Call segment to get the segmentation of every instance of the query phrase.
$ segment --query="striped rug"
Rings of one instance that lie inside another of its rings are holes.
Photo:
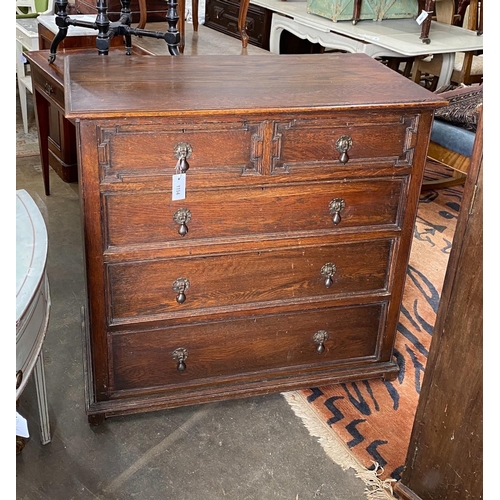
[[[346,469],[352,467],[367,485],[367,497],[371,499],[383,499],[392,498],[392,484],[399,479],[403,470],[413,422],[423,378],[440,296],[460,205],[463,188],[460,186],[421,193],[394,354],[400,369],[397,379],[389,382],[380,379],[318,387],[283,394],[297,415],[301,417],[311,434],[318,437],[321,444],[331,459]],[[426,170],[426,178],[436,178],[444,172],[442,168],[428,163]]]

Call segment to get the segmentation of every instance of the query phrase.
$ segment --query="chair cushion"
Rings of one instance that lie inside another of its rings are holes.
[[[470,75],[483,75],[483,54],[478,55],[473,55],[472,62],[470,71]],[[455,55],[454,70],[461,72],[464,62],[465,53],[461,52],[457,52]]]
[[[477,128],[478,114],[479,108],[483,103],[483,84],[467,86],[463,85],[451,90],[447,88],[438,89],[435,93],[449,101],[448,105],[438,109],[435,113],[435,117],[466,129],[475,132]]]
[[[454,125],[446,121],[434,119],[430,140],[461,155],[469,157],[471,156],[475,137],[475,133],[462,127]]]

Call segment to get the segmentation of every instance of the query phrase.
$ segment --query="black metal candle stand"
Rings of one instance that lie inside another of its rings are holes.
[[[55,20],[58,31],[51,44],[48,62],[52,63],[56,58],[57,47],[67,36],[69,26],[83,27],[97,30],[96,46],[99,55],[108,55],[110,40],[116,36],[123,36],[125,40],[125,48],[127,56],[132,53],[132,40],[131,35],[164,39],[171,55],[179,55],[180,34],[177,28],[178,17],[177,8],[178,0],[166,0],[167,6],[166,21],[169,27],[165,32],[153,31],[131,27],[131,19],[130,0],[121,0],[121,9],[119,21],[109,22],[107,0],[97,0],[97,14],[95,22],[76,20],[68,16],[67,11],[68,0],[55,0],[56,14]]]

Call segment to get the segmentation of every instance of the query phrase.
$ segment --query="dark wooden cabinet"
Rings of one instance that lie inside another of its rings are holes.
[[[396,484],[395,490],[402,500],[479,500],[483,498],[483,266],[483,178],[482,119],[480,119],[469,170],[438,311],[430,350],[403,474],[400,482]]]
[[[108,416],[253,395],[348,380],[396,376],[398,368],[392,354],[433,111],[444,101],[365,55],[338,55],[129,57],[126,65],[112,58],[100,61],[96,72],[96,56],[67,56],[66,117],[76,121],[88,296],[84,317],[89,420],[97,422]],[[185,199],[173,198],[173,175],[187,165]]]
[[[147,0],[147,22],[157,22],[166,21],[167,5],[166,0]],[[75,4],[74,8],[76,14],[97,14],[96,0],[75,0]],[[108,0],[107,3],[108,10],[107,11],[110,21],[117,21],[120,16],[121,4],[120,0]],[[139,0],[130,0],[130,6],[133,23],[138,23],[140,18]]]
[[[34,98],[37,113],[36,114],[42,166],[46,188],[46,194],[48,194],[48,172],[49,164],[64,182],[74,182],[78,180],[77,167],[76,132],[74,124],[64,118],[64,94],[62,68],[55,66],[51,67],[48,62],[43,62],[45,70],[33,61],[32,57],[33,53],[26,53],[27,58],[30,63]],[[50,38],[49,31],[39,24],[39,34],[42,28],[42,35],[39,39],[42,46],[46,44]]]
[[[241,36],[238,30],[239,0],[206,0],[205,21],[204,25],[240,40]],[[250,3],[248,7],[246,22],[246,31],[249,37],[249,43],[269,51],[269,41],[272,11]]]

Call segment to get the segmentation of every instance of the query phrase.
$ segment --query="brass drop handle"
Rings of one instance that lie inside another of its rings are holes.
[[[324,330],[320,330],[313,335],[313,340],[316,345],[317,343],[317,346],[316,350],[318,354],[322,354],[323,353],[325,349],[325,345],[324,344],[328,338],[329,337],[328,333]]]
[[[336,140],[335,147],[341,154],[339,158],[339,161],[344,164],[348,163],[349,157],[347,151],[351,150],[352,144],[352,138],[347,135],[343,135]]]
[[[186,278],[179,278],[174,281],[172,288],[177,293],[176,300],[179,304],[181,304],[185,302],[186,298],[185,292],[189,289],[190,285],[190,281]]]
[[[186,366],[185,361],[187,359],[188,355],[188,350],[185,348],[177,348],[172,352],[172,356],[175,361],[177,361],[177,370],[181,372],[185,371],[186,370]]]
[[[334,224],[337,225],[341,222],[341,218],[340,214],[344,209],[346,205],[345,200],[341,198],[335,198],[330,202],[329,207],[330,214],[334,216],[333,217],[332,219]]]
[[[54,94],[54,89],[50,83],[46,82],[45,81],[44,87],[44,91],[48,96],[52,96],[50,95]]]
[[[189,209],[185,208],[180,208],[173,214],[173,219],[176,223],[180,225],[178,232],[183,238],[188,232],[188,228],[187,224],[191,219],[191,213]]]
[[[328,289],[332,286],[333,282],[333,276],[336,272],[336,268],[335,264],[331,263],[328,263],[321,267],[321,275],[325,276],[325,285]]]
[[[176,171],[180,171],[180,173],[186,173],[189,168],[189,164],[188,164],[187,160],[191,155],[193,150],[190,144],[184,142],[180,142],[175,145],[174,151],[174,155],[178,160],[176,166]]]

